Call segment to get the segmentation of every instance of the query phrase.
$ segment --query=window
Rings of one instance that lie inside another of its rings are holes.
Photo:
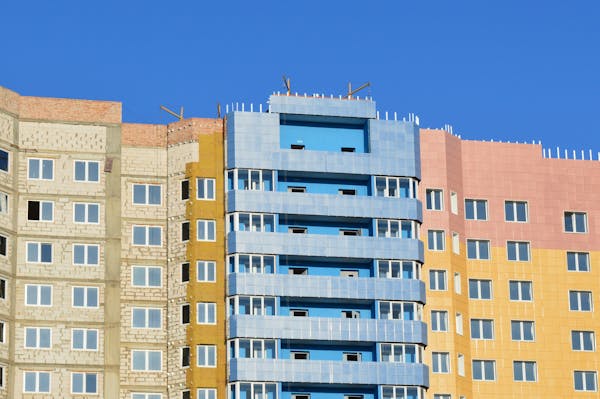
[[[181,399],[191,399],[191,391],[187,390],[183,390],[185,391],[181,391]]]
[[[162,246],[162,228],[159,226],[138,226],[134,225],[132,231],[133,229],[133,245],[146,246]]]
[[[25,340],[24,347],[28,349],[50,349],[52,345],[52,337],[51,328],[45,327],[25,327],[24,332]]]
[[[593,392],[597,391],[597,371],[574,371],[574,389],[577,391],[589,391]]]
[[[290,147],[291,149],[298,150],[303,150],[305,149],[305,145],[301,144],[291,144]]]
[[[288,270],[288,274],[293,275],[308,275],[308,268],[290,267]]]
[[[484,381],[495,381],[495,360],[472,360],[472,370],[473,380]]]
[[[458,213],[458,197],[456,192],[451,192],[450,195],[451,213],[455,214],[456,216]]]
[[[161,193],[161,185],[155,184],[133,184],[133,204],[138,205],[161,205],[162,196]]]
[[[186,368],[190,366],[190,347],[186,346],[181,348],[181,366],[182,368]]]
[[[2,256],[6,256],[7,254],[7,238],[3,236],[0,235],[0,255]]]
[[[52,263],[52,243],[28,242],[26,246],[27,246],[27,262],[32,263]]]
[[[434,394],[433,397],[433,399],[451,399],[451,395],[449,394]]]
[[[216,345],[197,345],[197,367],[216,367],[216,359],[217,355],[216,350]]]
[[[458,355],[457,353],[457,364],[458,374],[461,376],[465,376],[465,366],[464,355],[459,353]]]
[[[308,231],[306,227],[302,227],[293,226],[289,227],[288,228],[288,232],[294,234],[307,234]]]
[[[42,221],[53,222],[53,207],[54,203],[50,201],[27,201],[28,205],[28,220],[35,221]]]
[[[162,283],[162,268],[155,266],[132,266],[132,286],[141,287],[152,288],[161,287]]]
[[[455,316],[455,321],[456,333],[460,335],[463,335],[463,317],[461,313],[456,313]]]
[[[275,298],[271,297],[248,296],[231,297],[229,302],[230,308],[230,314],[243,314],[250,315],[271,316],[275,315]],[[292,309],[289,315],[294,315],[291,313],[297,311],[296,314],[301,317],[300,312],[305,312],[302,316],[308,316],[308,310]]]
[[[162,313],[160,308],[132,308],[132,328],[159,329],[162,327]]]
[[[535,326],[533,321],[519,321],[511,320],[511,339],[515,341],[522,341],[533,342],[535,335]]]
[[[449,353],[445,352],[432,352],[432,373],[449,373]]]
[[[447,290],[446,270],[429,270],[429,286],[430,290]]]
[[[444,230],[428,230],[428,249],[434,251],[442,251],[445,249],[444,240]]]
[[[338,192],[338,194],[343,195],[349,195],[353,196],[357,195],[357,190],[355,189],[339,189]]]
[[[565,232],[583,233],[587,233],[587,214],[583,212],[564,212],[564,226]]]
[[[354,152],[357,150],[353,147],[341,147],[341,152]]]
[[[229,190],[243,190],[266,191],[271,191],[275,188],[273,184],[274,176],[274,172],[270,170],[236,169],[228,170],[228,186]]]
[[[575,271],[586,272],[590,271],[589,253],[585,252],[567,252],[567,267],[569,271]]]
[[[0,299],[6,299],[6,280],[2,278],[0,278]]]
[[[1,191],[0,192],[0,214],[7,214],[8,212],[8,202],[9,204],[8,198],[9,198],[8,194]]]
[[[132,350],[132,370],[137,371],[161,371],[162,367],[162,352],[153,350]]]
[[[424,389],[415,387],[407,386],[384,386],[383,385],[381,399],[407,399],[426,398],[425,391]]]
[[[456,254],[460,254],[460,238],[458,233],[454,232],[452,232],[452,251]]]
[[[521,382],[535,382],[537,379],[537,371],[536,362],[532,361],[513,361],[513,369],[514,381]]]
[[[273,214],[247,213],[234,213],[229,215],[229,231],[241,231],[264,232],[274,232],[275,218]]]
[[[83,182],[99,182],[99,162],[95,161],[74,161],[74,181]]]
[[[444,311],[432,310],[431,313],[431,330],[435,332],[448,332],[448,312]]]
[[[309,360],[310,356],[309,352],[301,351],[291,351],[290,354],[291,359],[294,360]]]
[[[291,397],[291,399],[311,399],[311,395],[309,394],[292,394]]]
[[[72,307],[79,307],[96,308],[99,306],[98,301],[98,287],[91,287],[73,287],[72,296]]]
[[[441,211],[443,208],[443,191],[439,189],[426,189],[426,210],[434,210]]]
[[[34,371],[23,371],[23,393],[50,393],[50,385],[51,379],[50,372]]]
[[[490,259],[490,240],[483,240],[467,239],[467,259],[486,260]]]
[[[345,361],[351,361],[356,362],[361,361],[362,357],[362,354],[359,352],[345,352],[344,354],[343,352],[343,356],[342,360]]]
[[[295,317],[308,317],[309,314],[307,309],[290,309],[290,316]]]
[[[30,158],[28,161],[28,178],[32,180],[53,180],[53,174],[54,160],[48,159],[44,159]]]
[[[462,292],[462,285],[460,273],[455,272],[454,275],[454,289],[456,294],[461,294]]]
[[[571,331],[572,350],[577,351],[595,351],[595,333],[592,331]]]
[[[592,311],[592,293],[589,291],[569,291],[569,302],[571,311]]]
[[[197,305],[197,324],[216,324],[216,303],[210,303],[199,302]]]
[[[52,285],[33,285],[25,284],[25,305],[30,306],[52,306]]]
[[[95,203],[74,203],[74,222],[76,223],[99,224],[99,204]]]
[[[131,399],[163,399],[162,396],[162,394],[158,393],[132,393],[131,395]]]
[[[289,186],[287,190],[288,192],[293,193],[305,193],[306,191],[306,187],[300,186]]]
[[[487,220],[487,200],[475,199],[465,199],[465,218],[468,220]]]
[[[360,318],[360,313],[359,311],[349,310],[342,310],[341,312],[342,318],[349,318],[356,319]]]
[[[185,221],[181,223],[181,240],[182,242],[186,242],[189,241],[190,235],[190,223],[189,221]]]
[[[0,148],[0,170],[6,172],[8,172],[9,166],[9,152]]]
[[[213,388],[198,388],[197,390],[197,394],[196,398],[199,399],[217,399],[217,390]]]
[[[187,180],[182,180],[181,183],[181,200],[188,200],[189,198],[189,181]]]
[[[469,299],[476,299],[487,300],[492,299],[492,284],[491,280],[469,279]]]
[[[216,282],[216,262],[212,261],[197,261],[197,282]]]
[[[197,241],[216,241],[216,220],[197,220]]]
[[[471,319],[470,325],[471,329],[471,338],[474,339],[490,340],[494,339],[493,328],[493,320],[487,319]]]
[[[415,221],[407,220],[397,220],[377,219],[377,237],[407,238],[417,238],[418,225]]]
[[[215,200],[215,179],[209,178],[197,178],[196,182],[197,184],[197,199],[202,200]]]
[[[422,350],[419,346],[412,344],[386,344],[384,343],[380,345],[381,351],[381,361],[385,362],[414,363],[420,363],[422,355]]]
[[[505,221],[510,222],[527,222],[528,216],[528,206],[527,202],[521,201],[505,201]]]
[[[0,321],[0,343],[6,343],[6,332],[7,330],[5,321]],[[1,383],[0,385],[1,387]]]
[[[414,261],[379,260],[377,261],[378,267],[378,273],[380,278],[392,278],[415,279],[420,279],[420,264]]]
[[[529,242],[507,241],[507,257],[509,261],[530,261],[530,252],[529,250],[530,246]]]
[[[181,306],[181,324],[189,324],[190,322],[190,305],[188,304],[184,304],[182,305]]]
[[[190,280],[190,263],[186,262],[185,262],[181,264],[181,282],[184,283],[189,282]]]
[[[97,394],[97,373],[85,372],[72,372],[71,375],[71,393],[76,394]]]
[[[80,266],[98,266],[99,262],[99,245],[93,244],[73,244],[73,264]]]
[[[519,301],[532,301],[532,281],[509,281],[509,290],[510,300]]]
[[[339,229],[340,235],[347,236],[360,236],[361,234],[361,230],[359,229]]]
[[[71,349],[75,350],[98,351],[98,329],[89,329],[73,328],[72,331]]]
[[[375,195],[379,197],[388,197],[411,198],[416,198],[417,188],[417,182],[415,179],[398,177],[375,177],[375,187],[376,185]]]

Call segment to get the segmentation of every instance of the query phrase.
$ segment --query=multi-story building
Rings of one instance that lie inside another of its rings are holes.
[[[418,129],[412,121],[380,120],[374,101],[316,96],[272,95],[263,113],[241,108],[222,119],[187,119],[167,125],[122,123],[120,103],[28,97],[0,88],[0,398],[95,397],[130,399],[436,399],[534,397],[592,398],[598,396],[596,334],[600,324],[594,305],[600,291],[597,211],[600,161],[549,158],[540,145],[467,141],[441,130]]]

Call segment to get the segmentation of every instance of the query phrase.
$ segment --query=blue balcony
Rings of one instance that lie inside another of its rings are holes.
[[[368,300],[399,300],[425,302],[425,285],[421,280],[376,278],[353,278],[345,277],[267,274],[232,273],[228,277],[228,295],[260,295],[286,297],[313,298],[355,299]]]
[[[334,236],[311,234],[295,234],[236,231],[228,233],[228,253],[245,253],[291,255],[346,258],[371,259],[399,259],[423,261],[424,257],[424,250],[423,243],[416,239],[409,239],[355,236]]]
[[[299,215],[320,215],[324,216],[391,219],[401,219],[422,220],[422,209],[421,204],[417,199],[338,195],[301,193],[250,191],[237,191],[228,191],[227,206],[227,212],[239,211]]]
[[[422,364],[391,363],[373,362],[359,362],[300,360],[263,359],[244,359],[236,358],[229,361],[229,381],[273,381],[285,383],[343,384],[380,385],[406,385],[429,386],[428,366]]]
[[[369,319],[356,319],[304,317],[268,316],[232,315],[228,321],[228,338],[254,338],[304,340],[331,341],[366,342],[394,342],[427,344],[427,328],[424,322],[416,321]]]

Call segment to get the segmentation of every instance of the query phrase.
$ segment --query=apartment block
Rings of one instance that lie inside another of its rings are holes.
[[[413,119],[380,117],[373,99],[272,94],[264,108],[236,107],[223,118],[189,118],[165,125],[123,123],[119,102],[27,97],[0,87],[0,398],[239,399],[448,399],[535,397],[598,398],[596,334],[600,324],[594,304],[599,301],[600,161],[553,156],[539,145],[464,140],[444,130],[420,129]]]

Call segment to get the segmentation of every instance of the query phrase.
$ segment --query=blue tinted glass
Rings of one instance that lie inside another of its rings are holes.
[[[527,207],[527,203],[523,202],[518,202],[517,204],[516,202],[517,214],[517,221],[524,222],[527,220],[527,210],[526,212]]]
[[[41,244],[41,262],[46,263],[51,263],[52,261],[52,245],[48,243],[45,243]]]
[[[85,162],[81,161],[76,161],[75,164],[75,180],[78,181],[85,181]]]
[[[51,305],[52,287],[50,286],[42,286],[41,289],[41,304],[44,305]]]
[[[148,312],[148,327],[151,328],[160,328],[161,326],[161,313],[160,309],[149,309]]]
[[[80,223],[84,223],[85,221],[85,215],[86,205],[84,204],[74,204],[74,221]]]
[[[53,203],[51,202],[42,202],[41,205],[42,216],[42,220],[47,221],[52,221],[53,219]]]
[[[146,227],[144,226],[134,226],[133,229],[133,243],[136,245],[146,245]]]
[[[513,206],[513,202],[505,202],[505,220],[508,221],[515,221],[515,218]]]
[[[87,306],[92,307],[97,307],[98,305],[98,289],[96,288],[88,288],[87,293]]]
[[[88,264],[95,265],[99,264],[99,247],[95,245],[89,245],[91,246],[87,246],[88,256]]]
[[[8,152],[3,150],[0,150],[0,170],[7,171],[8,171],[8,161],[9,155],[8,157]]]
[[[42,160],[42,177],[43,179],[52,180],[53,178],[53,161],[51,160]]]
[[[474,201],[472,200],[466,200],[465,203],[465,211],[466,219],[473,219],[475,218],[474,209]]]
[[[34,372],[25,372],[25,382],[24,380],[25,388],[25,392],[35,392],[36,390],[36,373]]]
[[[73,290],[73,306],[80,307],[84,306],[84,288],[80,287],[75,287]]]
[[[82,330],[76,329],[78,330],[73,330],[72,337],[73,342],[72,343],[73,349],[84,349],[84,331]]]
[[[72,391],[75,393],[83,393],[83,381],[84,375],[81,373],[73,373],[72,376]]]
[[[27,328],[25,332],[25,346],[28,348],[35,348],[37,345],[37,330],[33,328]]]
[[[89,163],[88,164],[88,181],[95,182],[99,181],[99,163],[97,162],[91,162]]]
[[[148,285],[154,287],[160,287],[161,285],[161,269],[159,268],[149,268],[148,271]]]
[[[51,344],[51,330],[49,329],[43,328],[39,330],[39,346],[42,348],[50,348]]]
[[[46,372],[42,372],[38,374],[38,380],[39,392],[49,392],[50,390],[50,373]]]
[[[94,350],[98,349],[97,348],[98,334],[97,330],[87,330],[87,349]]]
[[[150,185],[148,189],[148,203],[154,205],[160,205],[161,203],[161,186],[157,185]]]
[[[516,250],[517,244],[513,242],[509,242],[507,245],[508,256],[508,260],[514,261],[517,260],[517,255]]]
[[[95,393],[97,388],[96,377],[98,376],[94,373],[87,373],[85,374],[86,388],[86,393]]]
[[[95,204],[89,204],[88,207],[88,222],[91,223],[98,223],[99,221],[99,205]]]
[[[30,262],[39,262],[39,252],[38,248],[39,248],[37,243],[28,243],[27,246],[27,261]]]
[[[40,178],[39,174],[40,168],[40,161],[37,159],[29,159],[29,168],[28,175],[30,179],[38,179]]]
[[[143,185],[134,184],[133,187],[133,198],[134,204],[146,204],[146,187],[147,186]]]
[[[149,227],[149,245],[157,246],[161,245],[161,228],[159,227]]]

